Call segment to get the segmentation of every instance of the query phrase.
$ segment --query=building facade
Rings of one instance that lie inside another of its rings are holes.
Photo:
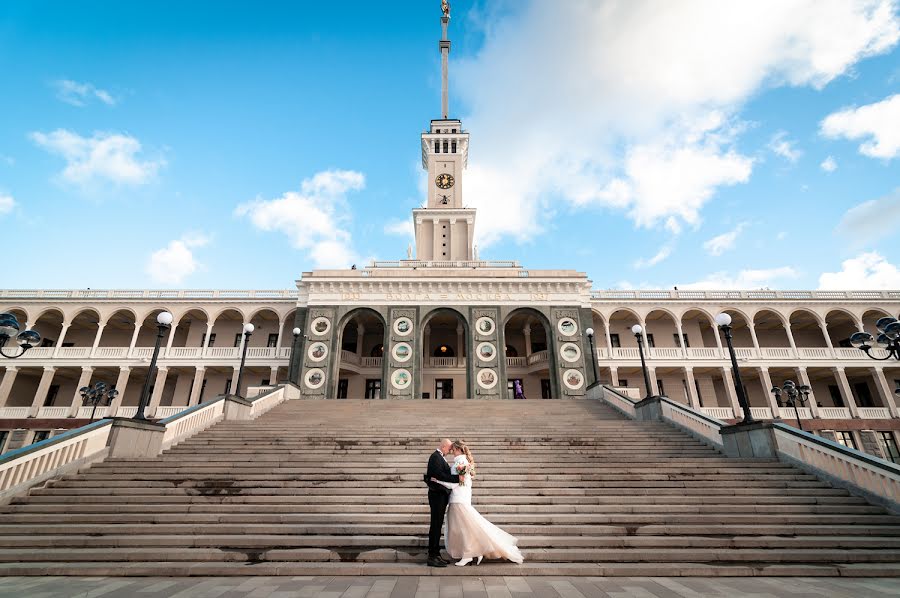
[[[849,336],[858,330],[874,333],[877,319],[900,314],[900,291],[597,291],[585,273],[569,270],[528,270],[516,262],[479,261],[474,233],[476,210],[465,206],[463,192],[470,137],[458,119],[449,118],[447,71],[449,14],[442,17],[442,114],[421,135],[422,164],[430,180],[425,207],[413,210],[415,257],[411,246],[404,261],[376,262],[362,269],[304,271],[294,290],[261,291],[51,290],[0,290],[0,308],[41,334],[44,345],[0,364],[0,450],[21,446],[55,430],[81,425],[94,409],[84,406],[78,389],[103,380],[121,392],[112,404],[98,408],[97,416],[132,416],[137,408],[157,334],[156,315],[165,310],[175,317],[164,337],[147,413],[160,418],[224,393],[244,394],[252,387],[291,381],[312,398],[541,400],[584,397],[587,386],[597,381],[628,389],[635,395],[662,394],[725,420],[739,414],[731,363],[713,319],[720,312],[730,313],[743,385],[757,419],[800,417],[803,427],[896,461],[900,421],[893,389],[900,388],[900,362],[873,360],[849,345]],[[778,403],[769,390],[789,379],[813,387],[809,403],[796,412]],[[650,388],[645,388],[637,342],[630,328],[636,323],[644,327]],[[244,341],[243,324],[252,322],[242,388],[235,388]],[[593,347],[585,331],[594,329]]]

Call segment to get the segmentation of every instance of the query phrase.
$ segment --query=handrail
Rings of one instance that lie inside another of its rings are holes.
[[[1,466],[12,460],[55,444],[60,443],[91,431],[102,426],[111,425],[113,419],[102,419],[80,427],[69,430],[63,433],[29,445],[7,452],[0,456],[0,466]]]

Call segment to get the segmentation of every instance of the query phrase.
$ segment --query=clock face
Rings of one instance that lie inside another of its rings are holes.
[[[437,175],[435,182],[437,186],[442,189],[448,189],[452,187],[454,183],[454,179],[452,175],[445,173]]]

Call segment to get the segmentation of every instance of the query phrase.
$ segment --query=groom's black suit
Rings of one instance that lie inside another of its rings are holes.
[[[431,477],[449,483],[459,483],[459,476],[453,474],[443,455],[439,450],[434,450],[429,459],[426,472],[424,476],[424,480],[428,486],[428,498],[430,510],[430,523],[428,553],[428,557],[440,557],[440,538],[446,511],[449,499],[450,489],[431,481]]]

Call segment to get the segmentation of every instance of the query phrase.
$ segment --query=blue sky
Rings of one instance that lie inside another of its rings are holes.
[[[451,111],[472,134],[465,203],[479,208],[478,231],[482,259],[517,259],[530,268],[570,268],[587,272],[597,287],[900,288],[900,95],[900,8],[895,0],[695,3],[454,1],[451,28]],[[10,235],[7,288],[290,288],[303,270],[405,257],[411,210],[425,199],[418,136],[439,110],[439,2],[43,2],[35,0],[0,4],[0,215]]]

